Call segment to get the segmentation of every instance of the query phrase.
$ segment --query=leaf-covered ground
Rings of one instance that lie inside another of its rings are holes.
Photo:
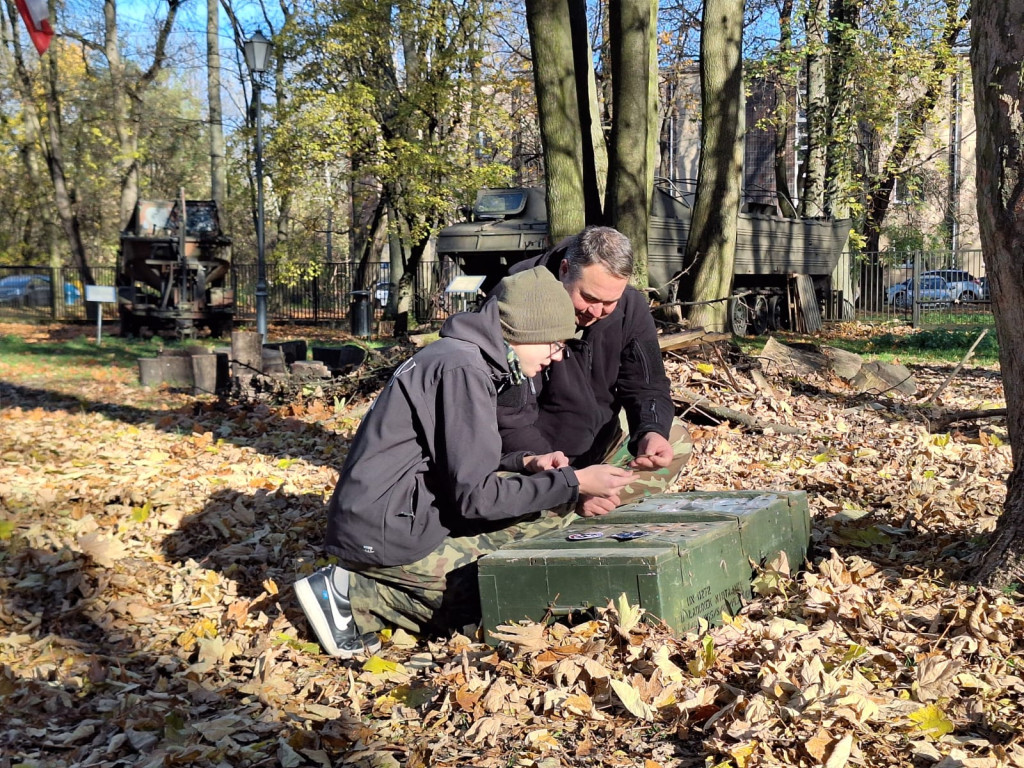
[[[319,565],[326,501],[366,400],[307,400],[280,407],[231,404],[138,387],[134,368],[72,367],[55,354],[0,361],[0,767],[15,766],[643,766],[1024,766],[1024,608],[1018,595],[979,591],[965,581],[1001,508],[1010,458],[1004,424],[994,420],[930,435],[913,397],[858,395],[837,379],[768,374],[769,394],[714,353],[667,357],[673,383],[765,421],[804,428],[806,436],[759,433],[694,421],[695,451],[678,490],[804,489],[813,514],[813,562],[791,575],[777,564],[757,574],[757,598],[720,628],[678,639],[639,620],[635,608],[618,604],[588,624],[519,627],[497,650],[469,637],[417,639],[397,632],[372,659],[343,663],[318,653],[289,586]],[[1003,402],[997,370],[967,367],[942,392],[940,406],[967,409]],[[953,369],[914,367],[921,395],[936,390]],[[0,332],[44,340],[57,330],[0,327]]]

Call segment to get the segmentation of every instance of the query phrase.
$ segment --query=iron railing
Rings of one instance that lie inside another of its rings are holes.
[[[993,323],[991,301],[981,250],[941,251],[919,251],[885,252],[859,255],[857,262],[859,266],[854,277],[857,287],[854,305],[856,319],[869,322],[898,322],[920,327],[935,327],[971,324],[984,325]]]
[[[981,251],[944,251],[886,252],[858,255],[854,275],[855,293],[852,302],[844,296],[845,309],[826,312],[826,317],[848,319],[850,302],[856,319],[869,322],[896,322],[922,327],[993,323],[990,299]],[[354,301],[370,301],[375,319],[380,320],[396,289],[388,262],[368,262],[359,281],[356,266],[344,261],[319,264],[315,270],[285,270],[274,264],[267,264],[268,294],[268,317],[271,322],[306,324],[349,322]],[[82,322],[87,319],[85,292],[76,270],[69,267],[1,266],[0,271],[0,320]],[[445,292],[445,287],[461,272],[451,259],[421,262],[413,277],[413,313],[419,323],[440,320],[455,312],[474,307],[475,295]],[[234,262],[231,275],[236,323],[255,323],[256,263]],[[92,271],[96,285],[115,285],[115,267],[94,267]],[[117,307],[112,304],[100,304],[105,318],[117,319]],[[52,285],[63,285],[65,290],[54,293]]]
[[[356,266],[345,262],[319,264],[314,270],[284,270],[274,264],[266,264],[268,288],[267,314],[271,322],[307,324],[334,323],[349,320],[354,302],[364,300],[371,302],[374,318],[381,319],[392,296],[397,297],[397,286],[393,281],[389,262],[367,263],[361,281]],[[84,322],[87,318],[86,293],[76,270],[70,267],[54,268],[28,266],[0,266],[0,320],[43,322]],[[420,262],[413,278],[413,312],[418,322],[432,322],[475,305],[476,296],[444,292],[451,279],[462,274],[451,260]],[[234,262],[230,278],[235,300],[235,320],[239,323],[256,322],[255,291],[257,268],[256,263]],[[116,285],[116,268],[97,267],[92,269],[95,285]],[[101,304],[104,318],[118,318],[117,307],[113,304]],[[55,284],[65,284],[65,292],[56,294],[49,287]]]

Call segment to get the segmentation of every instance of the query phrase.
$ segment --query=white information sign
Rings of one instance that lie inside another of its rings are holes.
[[[117,290],[115,286],[85,285],[85,297],[87,302],[106,303],[117,303]],[[97,312],[97,344],[101,344],[102,332],[102,319],[103,311],[101,306]]]
[[[115,303],[117,300],[117,291],[115,286],[109,286],[87,285],[85,288],[85,295],[86,301],[105,303]]]

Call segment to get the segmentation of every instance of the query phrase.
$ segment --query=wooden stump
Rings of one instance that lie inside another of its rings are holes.
[[[188,387],[193,386],[193,378],[191,357],[166,355],[162,355],[154,358],[138,358],[140,382],[143,386],[158,386],[162,384],[167,384],[171,386]]]
[[[231,347],[232,377],[242,380],[247,380],[262,371],[262,335],[254,331],[236,331],[231,332]]]
[[[215,394],[218,387],[217,365],[219,357],[215,354],[198,354],[190,356],[192,371],[194,395],[207,394]]]

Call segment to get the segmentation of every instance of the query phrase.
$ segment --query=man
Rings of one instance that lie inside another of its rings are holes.
[[[572,302],[554,277],[542,268],[507,277],[478,313],[456,314],[445,323],[439,340],[419,351],[397,369],[359,426],[328,508],[326,551],[340,562],[296,582],[296,596],[323,649],[332,655],[346,658],[381,646],[375,632],[391,624],[417,633],[440,632],[478,620],[480,608],[476,585],[475,560],[509,542],[564,526],[571,518],[555,513],[536,514],[561,507],[570,512],[580,493],[599,498],[615,496],[633,474],[625,468],[597,465],[574,471],[560,451],[502,453],[495,413],[497,392],[537,375],[563,355],[565,340],[577,333]]]
[[[498,421],[505,451],[564,452],[574,467],[603,461],[621,445],[620,411],[625,418],[630,467],[663,475],[656,484],[665,487],[676,479],[691,450],[689,436],[681,422],[675,421],[669,381],[665,373],[655,326],[645,296],[628,284],[633,271],[633,254],[629,239],[613,228],[594,226],[566,239],[546,253],[513,266],[512,273],[543,266],[559,279],[572,301],[581,338],[571,340],[562,363],[522,386],[499,394]],[[577,510],[583,516],[604,515],[626,500],[644,495],[639,487],[626,495],[595,498],[583,495]]]

